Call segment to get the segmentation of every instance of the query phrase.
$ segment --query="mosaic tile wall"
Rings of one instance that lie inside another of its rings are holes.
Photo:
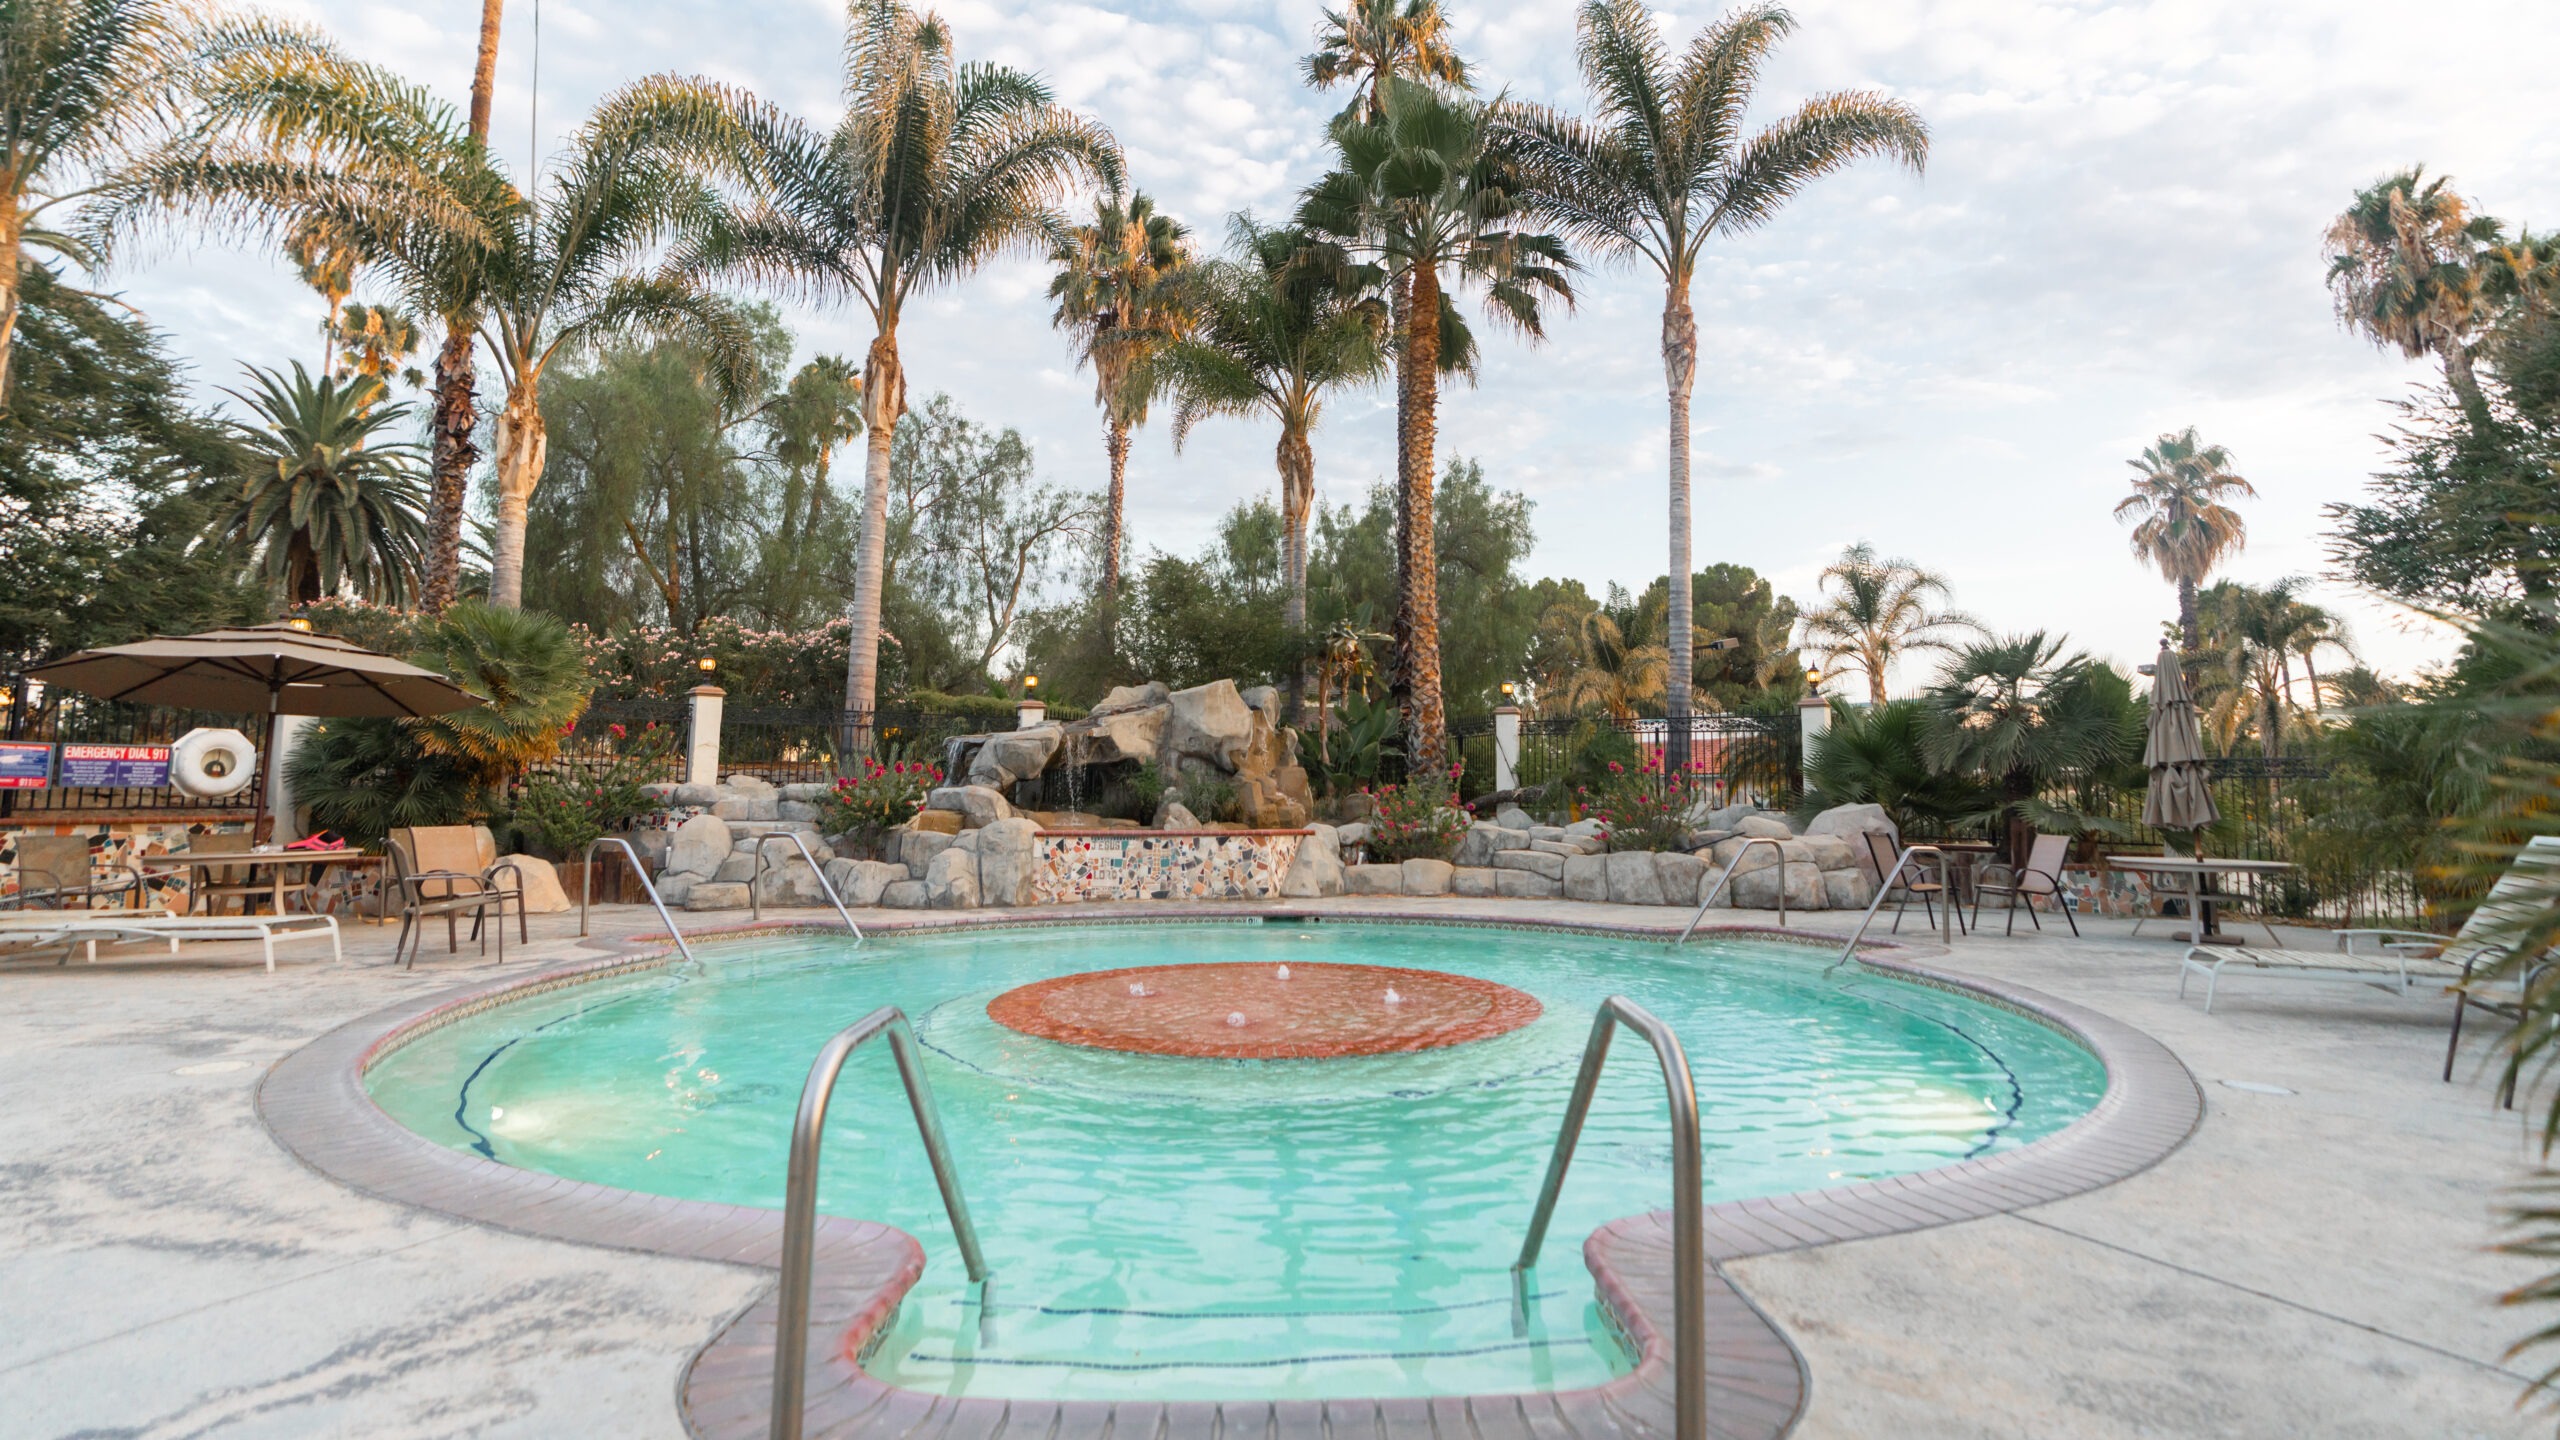
[[[1034,903],[1067,903],[1089,900],[1272,898],[1306,837],[1301,833],[1167,835],[1160,832],[1132,831],[1125,835],[1038,834],[1032,886]]]
[[[102,877],[127,868],[134,857],[166,854],[188,848],[189,836],[202,833],[245,833],[250,821],[245,817],[235,821],[127,821],[43,824],[0,830],[0,898],[18,893],[18,839],[21,834],[82,835],[89,839],[93,874]],[[147,883],[152,895],[172,910],[185,910],[189,888],[186,873],[152,876]],[[120,903],[112,896],[92,902],[101,907]]]

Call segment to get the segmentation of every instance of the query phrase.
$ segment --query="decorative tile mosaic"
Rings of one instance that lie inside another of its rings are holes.
[[[1092,900],[1185,900],[1273,898],[1308,831],[1196,832],[1135,831],[1119,832],[1040,832],[1032,882],[1032,903],[1069,903]]]
[[[18,839],[21,834],[82,835],[89,839],[93,874],[102,877],[129,868],[134,858],[161,855],[187,849],[190,835],[246,832],[249,821],[245,818],[234,821],[139,820],[77,823],[36,822],[0,830],[0,896],[15,895],[19,889]],[[182,911],[188,906],[188,872],[153,874],[146,883],[155,900],[171,909]],[[112,896],[91,902],[102,909],[123,903]]]

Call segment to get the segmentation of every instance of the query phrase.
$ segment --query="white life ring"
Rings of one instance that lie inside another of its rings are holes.
[[[206,729],[191,730],[174,744],[171,755],[171,779],[176,788],[198,798],[214,799],[232,796],[247,788],[256,775],[258,753],[246,736],[236,729]]]

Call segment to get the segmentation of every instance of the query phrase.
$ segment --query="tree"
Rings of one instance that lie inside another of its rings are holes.
[[[1242,213],[1230,222],[1231,259],[1204,264],[1193,285],[1199,324],[1192,335],[1167,349],[1160,363],[1179,400],[1173,434],[1178,448],[1201,419],[1262,414],[1278,422],[1280,433],[1275,452],[1283,529],[1284,625],[1292,635],[1306,632],[1309,526],[1316,490],[1312,438],[1329,391],[1375,381],[1386,372],[1388,309],[1373,296],[1364,296],[1311,252],[1305,233],[1293,227],[1264,227]],[[1290,675],[1293,707],[1300,678],[1294,669]]]
[[[863,394],[859,367],[843,357],[822,354],[805,363],[778,397],[767,404],[767,418],[772,458],[783,467],[785,477],[780,519],[765,568],[785,580],[768,614],[768,623],[797,625],[802,612],[821,602],[815,586],[823,572],[806,561],[812,552],[823,553],[822,533],[835,502],[830,476],[835,450],[861,435],[863,428]]]
[[[1622,587],[1612,586],[1606,602],[1564,600],[1551,607],[1541,619],[1540,639],[1550,667],[1540,678],[1540,700],[1565,713],[1594,710],[1628,723],[1663,700],[1671,659],[1661,639],[1667,597],[1661,592],[1649,592],[1642,602],[1631,599]]]
[[[1109,483],[1101,540],[1101,586],[1107,611],[1118,590],[1124,548],[1125,473],[1133,429],[1143,425],[1159,383],[1156,358],[1186,333],[1192,321],[1183,278],[1190,261],[1184,225],[1159,211],[1142,191],[1124,198],[1116,186],[1096,201],[1093,222],[1073,229],[1054,244],[1049,258],[1057,268],[1047,293],[1056,304],[1052,322],[1075,338],[1081,364],[1090,365],[1096,374],[1096,401],[1104,412]]]
[[[2341,323],[2383,348],[2396,348],[2412,359],[2433,354],[2443,365],[2448,381],[2467,410],[2483,415],[2487,405],[2474,373],[2474,346],[2490,307],[2484,290],[2486,254],[2504,239],[2497,220],[2472,213],[2462,197],[2448,188],[2448,176],[2426,181],[2422,167],[2412,167],[2362,190],[2327,230],[2328,281]]]
[[[2165,434],[2128,465],[2138,473],[2131,492],[2112,512],[2119,523],[2133,522],[2130,542],[2136,554],[2153,565],[2177,587],[2182,645],[2190,654],[2199,648],[2196,591],[2223,559],[2245,547],[2246,521],[2225,502],[2236,497],[2255,497],[2254,487],[2232,469],[2233,459],[2224,447],[2204,445],[2193,426],[2175,434]]]
[[[890,459],[907,392],[897,330],[907,301],[918,292],[959,281],[1000,251],[1046,241],[1065,227],[1051,207],[1074,187],[1085,182],[1121,183],[1120,157],[1107,130],[1053,103],[1048,89],[1033,77],[1002,67],[958,64],[946,24],[894,0],[855,0],[846,49],[846,114],[829,130],[813,128],[744,93],[705,82],[662,77],[630,87],[618,104],[661,111],[689,161],[743,191],[727,228],[688,257],[695,268],[728,270],[825,299],[853,298],[870,314],[875,333],[865,361],[866,484],[845,693],[848,712],[869,712],[876,703]]]
[[[1805,641],[1826,673],[1838,674],[1844,664],[1867,680],[1871,704],[1882,705],[1886,700],[1887,673],[1894,660],[1914,651],[1953,651],[1959,633],[1980,630],[1977,622],[1963,612],[1941,608],[1953,593],[1945,577],[1900,558],[1880,559],[1871,543],[1862,541],[1845,548],[1840,559],[1819,573],[1823,602],[1804,617]]]
[[[1775,699],[1791,702],[1800,691],[1804,666],[1792,642],[1800,619],[1793,599],[1776,595],[1769,581],[1747,566],[1721,562],[1694,573],[1691,578],[1692,640],[1692,704],[1712,710],[1732,710],[1764,705]],[[1657,579],[1643,598],[1649,602],[1656,591],[1665,592],[1664,609],[1668,615],[1667,578]]]
[[[1355,110],[1372,122],[1382,117],[1384,83],[1393,76],[1465,90],[1468,84],[1466,65],[1451,44],[1446,21],[1435,0],[1349,0],[1342,10],[1324,10],[1317,37],[1317,49],[1301,61],[1306,82],[1320,91],[1348,81],[1356,89],[1346,114]]]
[[[361,376],[342,384],[324,375],[316,380],[297,362],[290,381],[276,371],[251,368],[249,391],[225,391],[251,411],[255,423],[232,422],[242,449],[243,473],[229,504],[215,516],[210,533],[242,548],[256,572],[294,607],[342,594],[399,606],[411,598],[422,559],[422,461],[416,446],[383,437],[412,418],[411,406],[382,403],[382,382]]]
[[[1710,25],[1675,62],[1642,0],[1586,0],[1579,11],[1578,60],[1599,115],[1584,121],[1543,107],[1505,106],[1504,125],[1529,176],[1529,206],[1581,248],[1653,267],[1666,285],[1661,344],[1669,401],[1669,575],[1692,573],[1690,400],[1699,352],[1690,292],[1699,259],[1710,240],[1765,225],[1808,183],[1867,156],[1891,156],[1918,173],[1927,159],[1928,130],[1911,106],[1869,91],[1819,95],[1747,139],[1741,123],[1767,57],[1795,25],[1791,15],[1772,4],[1747,8]],[[1693,673],[1692,608],[1688,594],[1672,592],[1666,639],[1672,666],[1667,682],[1675,746],[1685,747]]]
[[[2003,837],[2011,863],[2024,864],[2037,828],[2074,832],[2103,826],[2089,817],[2043,799],[2041,791],[2056,780],[2116,764],[2137,741],[2124,678],[2079,652],[2065,653],[2066,638],[2037,632],[1985,639],[1965,646],[1950,658],[1923,699],[1928,718],[1922,754],[1934,771],[1973,774],[1995,789],[1990,811],[1972,818]]]
[[[2307,713],[2293,695],[2290,661],[2320,645],[2337,643],[2341,631],[2333,614],[2298,598],[2307,581],[2289,577],[2262,588],[2226,580],[2199,595],[2204,645],[2198,685],[2203,724],[2227,753],[2247,730],[2256,731],[2264,758],[2274,759],[2282,754],[2285,718]]]
[[[1408,757],[1423,774],[1444,772],[1448,764],[1440,656],[1432,493],[1439,373],[1465,364],[1474,344],[1448,290],[1454,284],[1480,288],[1491,315],[1533,338],[1541,337],[1540,299],[1548,296],[1571,304],[1570,260],[1556,237],[1514,227],[1521,214],[1520,176],[1493,145],[1493,126],[1483,107],[1449,98],[1411,80],[1384,79],[1380,119],[1370,123],[1346,113],[1331,126],[1341,166],[1305,192],[1300,223],[1348,252],[1371,256],[1384,277],[1405,287],[1405,317],[1398,336],[1398,604],[1395,611],[1396,661],[1390,685],[1406,724]]]

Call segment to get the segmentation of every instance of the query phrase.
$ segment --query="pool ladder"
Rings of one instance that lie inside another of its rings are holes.
[[[648,900],[666,927],[668,934],[687,961],[694,961],[696,957],[673,920],[645,867],[628,841],[619,837],[602,837],[586,845],[582,859],[583,873],[580,909],[580,936],[588,936],[594,872],[592,863],[598,849],[609,846],[618,849],[626,857]]]
[[[757,837],[754,845],[755,867],[749,884],[752,918],[761,920],[760,882],[766,866],[766,845],[774,839],[789,839],[806,860],[822,891],[841,917],[848,931],[859,942],[865,938],[832,883],[799,832],[786,830]]]
[[[1638,1032],[1656,1052],[1668,1094],[1673,1144],[1673,1211],[1675,1440],[1706,1440],[1706,1258],[1700,1123],[1693,1078],[1682,1044],[1667,1024],[1623,996],[1610,996],[1599,1008],[1521,1252],[1513,1267],[1515,1316],[1525,1316],[1528,1271],[1535,1266],[1595,1093],[1614,1032],[1621,1024]]]
[[[809,1072],[793,1127],[789,1153],[769,1435],[770,1440],[801,1440],[821,1148],[828,1104],[839,1073],[854,1051],[870,1040],[886,1036],[971,1282],[983,1286],[989,1274],[942,1128],[909,1021],[899,1008],[887,1005],[835,1035],[819,1053]]]
[[[1950,875],[1948,857],[1939,846],[1920,844],[1905,847],[1878,886],[1875,896],[1837,958],[1824,968],[1826,975],[1854,958],[1857,947],[1888,897],[1896,880],[1922,856],[1934,857],[1937,865],[1941,901],[1939,926],[1943,943],[1952,946],[1956,928],[1962,924]],[[1901,909],[1907,910],[1909,896],[1907,892]]]
[[[1701,901],[1696,911],[1675,944],[1685,943],[1703,920],[1717,897],[1733,878],[1742,859],[1756,846],[1769,846],[1778,852],[1778,878],[1777,901],[1778,923],[1783,928],[1787,923],[1786,900],[1786,886],[1788,858],[1780,842],[1769,837],[1747,837]]]

